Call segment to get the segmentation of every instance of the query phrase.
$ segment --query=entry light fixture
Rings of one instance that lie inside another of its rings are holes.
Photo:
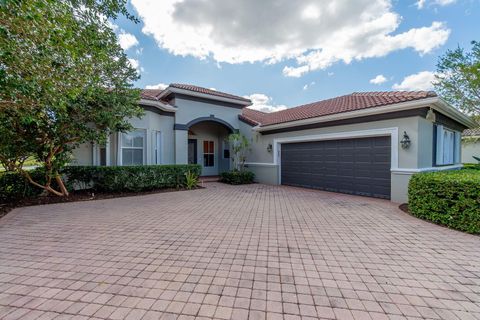
[[[400,140],[401,146],[404,149],[408,149],[410,147],[411,141],[407,133],[406,132],[405,130],[403,136],[403,137],[401,141]]]
[[[268,153],[272,152],[272,144],[268,144],[267,148],[267,152],[270,152]]]

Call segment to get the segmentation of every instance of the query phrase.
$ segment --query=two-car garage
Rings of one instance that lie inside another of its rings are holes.
[[[285,185],[304,187],[336,192],[390,199],[391,185],[391,136],[377,136],[371,137],[285,143],[281,143],[281,157],[280,161],[281,183]]]

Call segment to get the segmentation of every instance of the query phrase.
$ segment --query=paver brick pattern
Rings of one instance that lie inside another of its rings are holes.
[[[0,220],[0,319],[317,319],[480,319],[480,238],[440,227],[414,218],[400,211],[395,204],[382,200],[288,187],[259,185],[233,186],[209,183],[206,189],[106,200],[20,208]]]

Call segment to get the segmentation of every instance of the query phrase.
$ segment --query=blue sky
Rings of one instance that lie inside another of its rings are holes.
[[[114,22],[120,43],[139,70],[142,78],[135,84],[142,88],[176,82],[192,84],[253,98],[257,109],[269,111],[302,104],[357,91],[402,90],[429,90],[438,56],[457,46],[469,48],[471,40],[479,40],[480,22],[480,0],[433,0],[391,1],[384,0],[328,1],[245,0],[241,1],[225,0],[162,0],[131,0],[128,7],[142,20],[138,25],[121,18]]]

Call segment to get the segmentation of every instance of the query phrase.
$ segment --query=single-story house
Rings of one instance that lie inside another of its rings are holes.
[[[390,199],[395,202],[406,202],[408,181],[413,172],[461,168],[460,144],[462,131],[475,125],[469,118],[446,103],[432,92],[371,92],[355,93],[271,113],[265,113],[249,109],[251,101],[242,97],[196,86],[181,84],[172,84],[163,90],[143,90],[140,104],[145,110],[145,115],[140,119],[130,119],[135,131],[112,134],[106,145],[84,144],[74,151],[75,163],[82,165],[122,165],[198,163],[202,165],[204,176],[213,176],[230,169],[231,165],[227,136],[234,132],[242,132],[251,142],[251,149],[247,158],[247,167],[256,174],[257,182],[288,185]]]
[[[463,163],[474,163],[478,165],[479,161],[472,157],[474,156],[480,159],[480,128],[476,128],[472,129],[467,129],[463,131],[462,136],[462,144],[461,155]]]

